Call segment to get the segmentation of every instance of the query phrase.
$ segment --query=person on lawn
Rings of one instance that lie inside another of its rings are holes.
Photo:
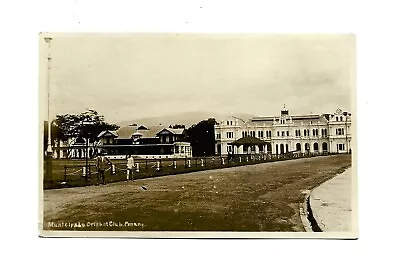
[[[128,155],[127,162],[127,181],[131,180],[132,179],[133,181],[132,172],[133,174],[134,164],[134,160],[132,156],[130,155]]]
[[[104,185],[106,184],[105,179],[105,172],[112,164],[110,160],[105,156],[106,154],[105,152],[101,152],[97,158],[96,161],[96,165],[98,173],[98,179],[99,181],[99,176],[102,180],[102,184]]]

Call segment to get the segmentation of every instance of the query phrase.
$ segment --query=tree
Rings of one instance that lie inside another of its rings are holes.
[[[69,114],[57,115],[55,120],[52,121],[52,142],[54,146],[56,141],[66,141],[70,138],[82,139],[83,138],[88,138],[90,143],[94,143],[97,139],[98,134],[103,131],[109,130],[110,131],[116,130],[120,127],[118,125],[106,123],[103,116],[93,109],[90,109],[80,114]],[[47,140],[47,122],[45,122],[44,143],[46,148]],[[84,124],[89,122],[92,124]]]
[[[215,136],[214,125],[216,125],[216,120],[213,118],[209,118],[208,120],[204,120],[190,127],[187,132],[189,137],[192,148],[192,152],[193,156],[209,156],[215,154]]]
[[[53,123],[57,130],[57,138],[64,141],[68,139],[68,137],[76,137],[80,136],[89,137],[93,141],[95,140],[98,134],[102,131],[110,130],[109,131],[117,130],[119,127],[118,125],[106,123],[104,120],[104,116],[98,114],[98,112],[92,109],[90,109],[78,115],[68,114],[61,115],[57,115]],[[84,124],[89,122],[93,124],[88,125]]]
[[[172,126],[172,129],[185,129],[185,125],[183,124],[174,124],[176,125]]]

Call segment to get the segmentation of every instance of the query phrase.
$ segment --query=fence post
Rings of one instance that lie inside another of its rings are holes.
[[[66,175],[67,167],[65,163],[64,168],[64,181],[67,182],[67,173]]]
[[[136,163],[136,172],[139,173],[140,172],[139,167],[139,163]],[[146,160],[146,162],[147,162],[147,161]]]
[[[177,168],[177,164],[175,159],[173,162],[173,168],[176,169]]]
[[[85,177],[86,175],[86,168],[84,165],[82,168],[82,176]]]
[[[240,156],[239,159],[239,163],[241,163],[242,158]]]
[[[146,171],[148,168],[148,162],[146,157],[145,163]]]
[[[191,160],[189,158],[188,161],[187,167],[190,168],[191,166]]]
[[[111,166],[111,175],[114,175],[115,173],[115,166],[113,163]]]
[[[156,170],[159,171],[160,171],[160,161],[157,161],[157,163]]]
[[[221,162],[223,166],[225,163],[224,158],[221,158]]]
[[[126,180],[129,181],[129,178],[130,170],[131,169],[127,168],[126,176]]]
[[[246,156],[246,162],[249,162],[249,158],[250,157]]]
[[[201,167],[204,167],[204,161],[205,160],[201,159]]]

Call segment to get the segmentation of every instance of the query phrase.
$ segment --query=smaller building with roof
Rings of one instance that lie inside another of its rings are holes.
[[[103,132],[98,135],[99,142],[97,146],[98,151],[105,151],[110,156],[120,156],[133,155],[137,157],[148,158],[164,158],[168,157],[179,158],[187,158],[192,157],[192,151],[190,143],[186,134],[186,130],[182,128],[177,129],[160,126],[154,126],[148,127],[141,125],[139,126],[125,126],[114,132],[108,131]]]

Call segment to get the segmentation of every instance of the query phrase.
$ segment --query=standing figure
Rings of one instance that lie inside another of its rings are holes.
[[[105,179],[105,172],[112,164],[110,160],[106,157],[105,158],[106,153],[104,152],[100,152],[98,157],[96,159],[96,165],[98,173],[98,178],[99,180],[99,176],[102,180],[102,184],[104,185],[106,184]]]
[[[133,177],[132,175],[134,167],[134,160],[132,156],[130,155],[128,155],[127,162],[127,181],[128,181],[132,179],[133,181]]]

